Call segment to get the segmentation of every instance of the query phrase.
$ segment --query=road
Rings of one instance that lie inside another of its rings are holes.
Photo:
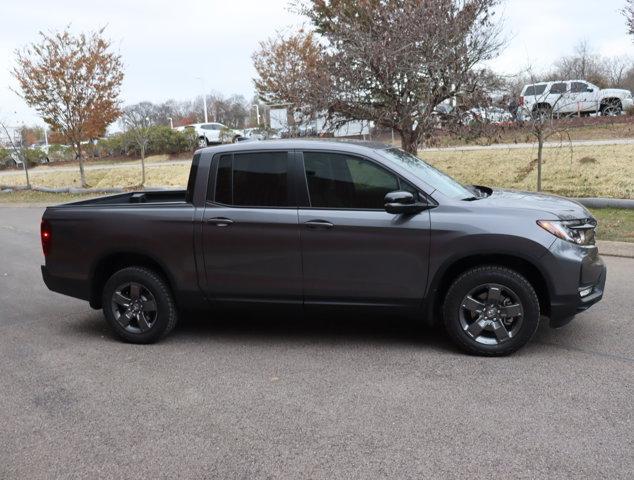
[[[555,331],[542,324],[533,342],[512,357],[493,359],[466,356],[455,350],[440,333],[422,328],[414,322],[393,318],[266,318],[257,312],[247,315],[214,314],[210,319],[187,319],[167,340],[153,346],[133,346],[113,340],[100,314],[81,302],[49,292],[40,279],[39,266],[42,260],[38,237],[40,208],[0,208],[0,479],[88,478],[141,478],[296,479],[551,478],[630,479],[633,471],[634,317],[632,306],[634,259],[606,257],[609,271],[605,300],[565,327]]]

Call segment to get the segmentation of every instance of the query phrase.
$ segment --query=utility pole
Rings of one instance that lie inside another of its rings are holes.
[[[255,108],[256,111],[256,115],[257,125],[259,127],[261,122],[260,121],[260,117],[259,106],[258,104],[254,104],[253,103],[252,108]]]
[[[204,120],[205,123],[208,123],[208,115],[206,97],[205,81],[203,77],[195,77],[200,80],[201,80],[202,85],[203,97]]]

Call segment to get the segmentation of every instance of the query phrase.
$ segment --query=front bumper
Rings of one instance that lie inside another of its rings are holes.
[[[550,326],[556,328],[563,326],[571,321],[577,313],[583,312],[601,300],[604,292],[607,274],[607,269],[602,259],[598,254],[595,253],[584,257],[581,263],[579,282],[576,292],[551,299]]]

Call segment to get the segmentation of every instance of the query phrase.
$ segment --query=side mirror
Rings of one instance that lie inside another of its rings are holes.
[[[589,87],[587,89],[588,94],[589,93],[595,92],[594,91],[594,89]]]
[[[385,209],[387,213],[396,214],[416,214],[421,212],[429,207],[428,202],[417,201],[411,192],[403,191],[395,191],[393,192],[389,192],[385,197]]]

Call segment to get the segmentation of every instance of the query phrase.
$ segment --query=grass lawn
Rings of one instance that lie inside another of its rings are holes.
[[[33,191],[17,191],[13,192],[7,193],[0,192],[0,204],[23,203],[31,203],[53,205],[92,198],[99,195],[56,193],[52,193]]]
[[[107,188],[111,187],[124,188],[131,188],[139,186],[141,181],[141,169],[139,161],[132,165],[128,164],[108,169],[86,170],[86,181],[91,188]],[[186,185],[190,168],[189,164],[177,165],[163,165],[159,163],[146,164],[146,186],[170,186],[181,187]],[[65,170],[50,168],[39,168],[30,171],[31,185],[56,188],[65,187],[80,187],[79,168],[68,171],[66,166]],[[0,173],[0,185],[11,186],[22,186],[26,184],[24,174],[11,175]]]
[[[544,149],[542,187],[544,191],[570,197],[595,197],[634,198],[634,145],[577,146],[572,149],[564,144],[562,147]],[[484,185],[534,191],[536,187],[536,166],[533,161],[537,154],[536,149],[492,149],[490,150],[458,151],[420,151],[419,155],[431,164],[464,183]]]
[[[597,231],[597,239],[604,240],[634,242],[634,210],[630,209],[619,209],[607,208],[605,209],[591,209],[592,214],[596,217],[599,225]]]
[[[634,137],[634,123],[629,116],[622,119],[602,119],[606,121],[595,124],[581,125],[577,125],[575,119],[563,120],[563,122],[568,122],[569,126],[566,131],[570,136],[570,140],[602,140],[628,138]],[[467,144],[476,145],[489,145],[491,142],[499,144],[507,143],[511,144],[516,143],[531,143],[535,142],[535,138],[530,132],[529,128],[514,127],[501,129],[494,138],[484,138],[474,139],[468,142],[459,137],[448,135],[439,137],[437,146],[441,147],[448,146],[458,146]],[[557,136],[553,136],[549,141],[558,141]]]

